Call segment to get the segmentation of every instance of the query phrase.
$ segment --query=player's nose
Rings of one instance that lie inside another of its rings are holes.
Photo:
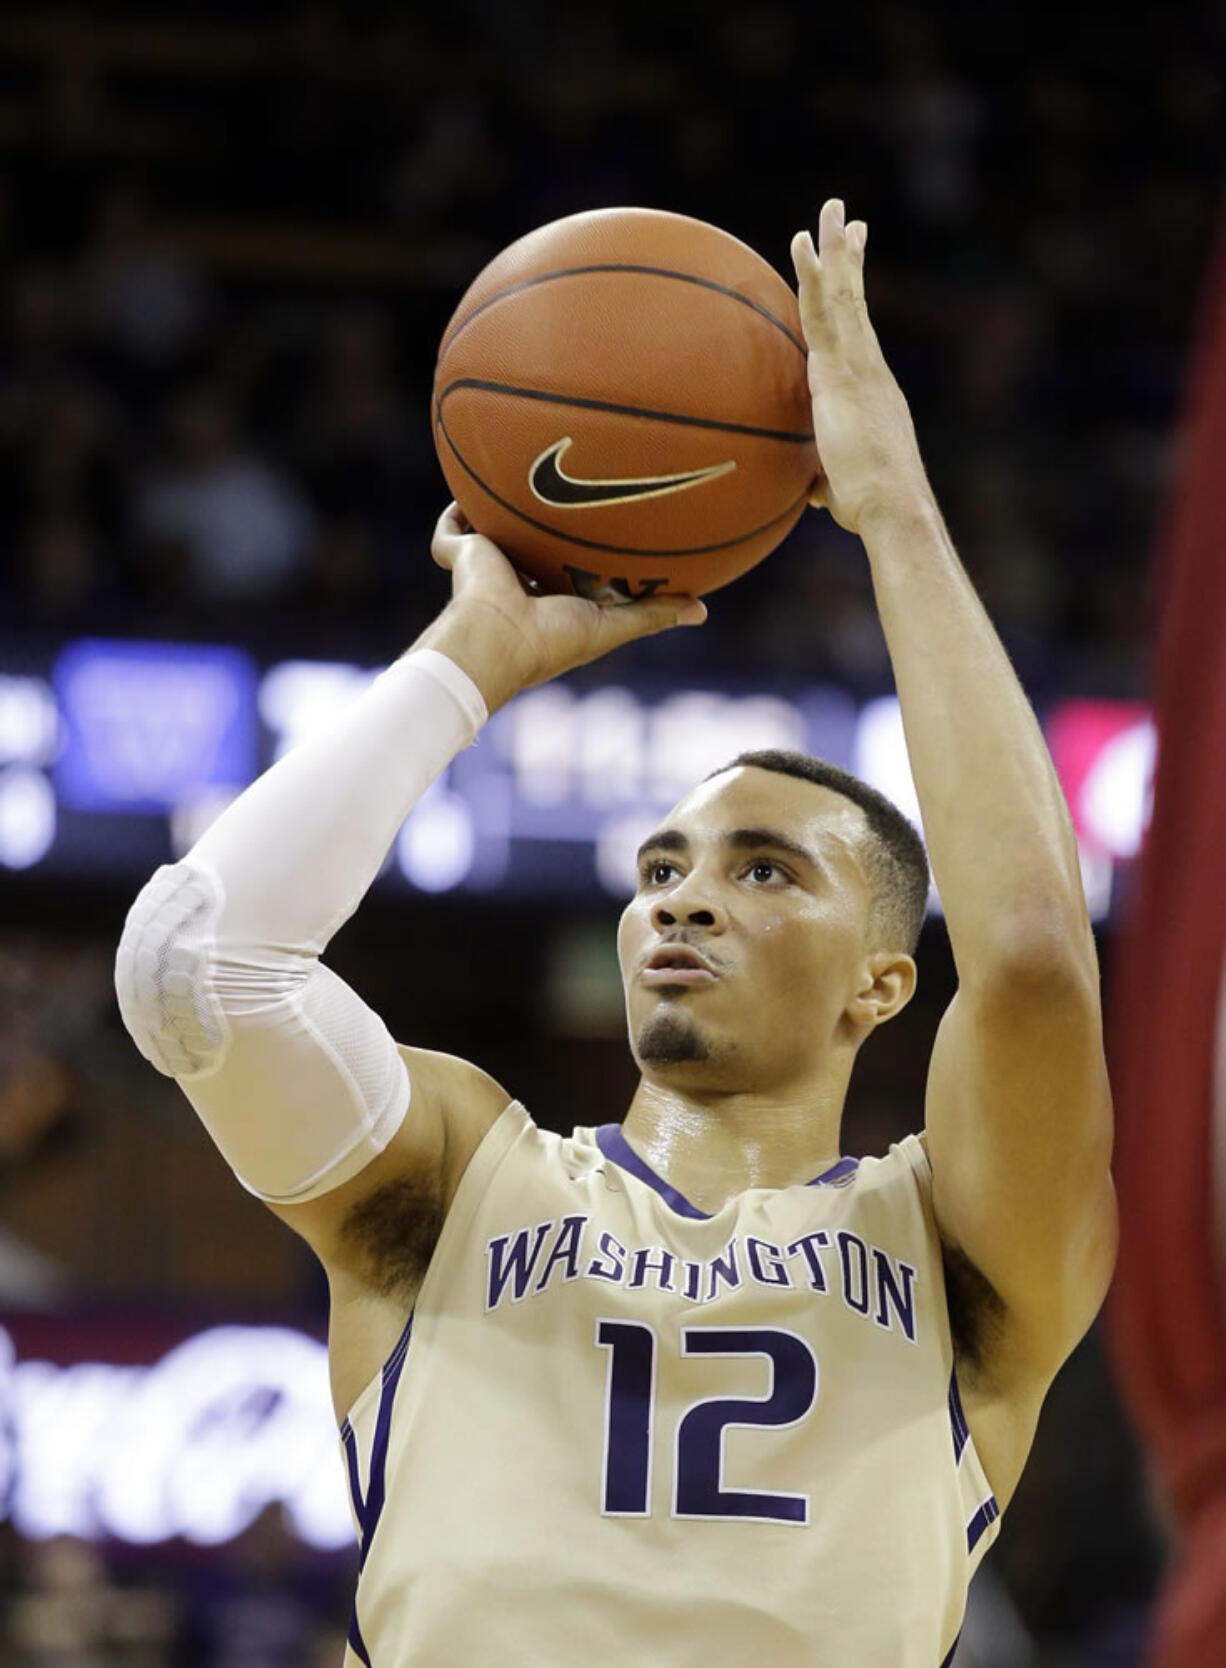
[[[651,908],[651,922],[657,933],[679,924],[692,924],[706,928],[710,932],[721,933],[726,925],[726,914],[710,887],[692,870],[689,875],[670,891],[667,897],[658,898]]]

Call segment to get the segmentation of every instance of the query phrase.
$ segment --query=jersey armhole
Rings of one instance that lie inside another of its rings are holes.
[[[967,1581],[974,1575],[985,1553],[999,1533],[1001,1511],[977,1451],[976,1445],[962,1406],[951,1334],[949,1342],[950,1358],[949,1413],[953,1437],[955,1477],[966,1531]],[[944,1266],[942,1243],[932,1198],[933,1166],[922,1134],[908,1134],[897,1145],[913,1173],[936,1243],[939,1268]],[[948,1295],[945,1291],[946,1325],[948,1329]]]
[[[450,1246],[466,1232],[493,1177],[516,1141],[537,1127],[521,1101],[512,1098],[488,1128],[470,1157],[459,1180],[418,1295],[416,1308],[431,1289],[436,1269],[445,1263]]]
[[[341,1430],[358,1427],[364,1406],[381,1388],[388,1365],[406,1345],[418,1309],[433,1284],[436,1268],[446,1260],[455,1241],[462,1236],[476,1212],[486,1188],[515,1141],[535,1125],[523,1104],[512,1098],[489,1127],[471,1156],[457,1186],[412,1310],[408,1315],[404,1332],[389,1357],[370,1378],[351,1403],[341,1424]]]
[[[949,1399],[951,1424],[953,1432],[955,1469],[966,1533],[968,1583],[975,1572],[985,1553],[999,1533],[1001,1511],[975,1446],[974,1439],[962,1408],[955,1364],[951,1369]]]
[[[966,1529],[967,1569],[968,1582],[999,1532],[1000,1508],[979,1456],[962,1407],[951,1335],[949,1341],[950,1357],[949,1413],[952,1431],[955,1474]],[[932,1196],[933,1167],[923,1133],[910,1133],[894,1145],[910,1171],[933,1235],[939,1267],[943,1266],[942,1244]],[[944,1298],[948,1328],[948,1292]]]

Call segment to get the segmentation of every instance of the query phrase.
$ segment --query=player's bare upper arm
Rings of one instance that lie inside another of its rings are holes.
[[[940,1025],[930,1064],[925,1119],[937,1219],[944,1241],[961,1251],[990,1283],[1003,1305],[993,1364],[1009,1379],[1045,1385],[1088,1327],[1105,1296],[1116,1254],[1116,1212],[1109,1168],[1112,1134],[1111,1101],[1104,1056],[1097,970],[1091,955],[1049,963],[1017,962],[974,984],[964,980]]]
[[[363,1282],[367,1257],[351,1228],[362,1205],[395,1194],[402,1218],[414,1212],[442,1220],[471,1156],[490,1127],[512,1098],[490,1074],[454,1055],[397,1045],[410,1074],[410,1104],[401,1125],[383,1152],[341,1186],[305,1203],[269,1207],[314,1248],[330,1276],[352,1276]]]

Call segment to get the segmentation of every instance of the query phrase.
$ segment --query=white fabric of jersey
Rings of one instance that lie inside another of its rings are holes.
[[[384,1149],[405,1117],[411,1092],[407,1068],[384,1022],[319,957],[370,887],[410,809],[489,717],[483,697],[466,673],[441,652],[417,649],[388,667],[325,731],[298,745],[237,797],[179,863],[160,867],[131,906],[116,957],[116,988],[121,1014],[141,1053],[162,1073],[175,1077],[244,1187],[272,1203],[305,1202],[344,1183]]]

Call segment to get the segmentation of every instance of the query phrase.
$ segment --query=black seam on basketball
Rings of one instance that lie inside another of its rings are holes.
[[[442,416],[440,399],[436,404],[435,421],[456,460],[483,492],[519,520],[568,544],[613,555],[640,557],[664,557],[681,558],[708,554],[735,547],[765,532],[786,518],[809,499],[819,477],[815,475],[802,494],[774,518],[729,540],[697,547],[679,548],[650,548],[611,544],[584,538],[546,523],[528,515],[496,492],[480,477],[460,452],[449,434]]]
[[[557,269],[511,285],[490,297],[457,323],[439,346],[439,362],[464,329],[483,312],[499,301],[527,289],[562,278],[617,272],[665,278],[708,288],[752,309],[783,333],[787,338],[807,359],[808,349],[802,338],[797,337],[788,325],[760,303],[722,284],[691,274],[674,270],[627,263],[604,263],[568,269]]]
[[[436,398],[440,412],[442,403],[456,391],[468,388],[562,406],[590,410],[778,441],[788,444],[811,444],[814,440],[813,431],[778,431],[742,424],[725,422],[569,395],[563,395],[476,378],[462,378],[450,383]]]

